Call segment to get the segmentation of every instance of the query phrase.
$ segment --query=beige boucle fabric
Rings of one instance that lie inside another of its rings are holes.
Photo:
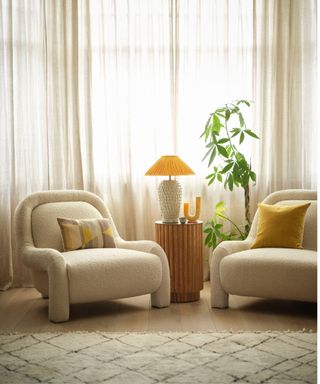
[[[109,212],[101,199],[88,191],[49,191],[34,193],[23,200],[18,206],[15,213],[15,230],[17,250],[21,255],[25,265],[32,269],[33,282],[37,290],[45,297],[49,297],[49,319],[56,322],[67,321],[69,317],[69,307],[75,299],[78,303],[80,295],[77,290],[86,296],[87,301],[95,301],[126,296],[128,297],[147,293],[151,293],[151,305],[158,307],[167,307],[170,302],[170,278],[167,257],[163,250],[157,243],[150,241],[125,241],[120,237]],[[118,260],[114,260],[116,254],[101,253],[99,249],[72,251],[79,253],[79,260],[73,260],[69,252],[63,252],[63,245],[57,217],[67,217],[76,219],[95,218],[108,218],[111,224],[117,249]],[[110,280],[103,276],[103,271],[107,270],[109,265],[114,274],[112,280],[115,285],[124,285],[120,288],[115,286],[111,287]],[[88,277],[84,279],[85,262],[88,258]]]
[[[69,284],[70,303],[79,303],[141,295],[156,291],[160,286],[162,278],[162,269],[161,262],[158,256],[148,253],[116,248],[100,248],[65,252],[63,255],[66,261]]]
[[[297,300],[316,302],[317,298],[317,273],[316,252],[309,250],[281,248],[263,248],[259,249],[252,249],[232,254],[222,260],[220,266],[220,276],[223,289],[228,293],[246,296],[253,296],[284,299],[289,298],[294,298]]]
[[[213,252],[210,265],[211,295],[211,307],[224,308],[228,307],[228,298],[229,294],[271,298],[312,301],[316,301],[317,267],[317,191],[303,190],[284,190],[270,194],[262,203],[269,204],[291,205],[312,202],[306,213],[303,240],[304,250],[276,248],[265,248],[249,249],[255,237],[259,215],[259,210],[255,215],[248,238],[243,241],[230,241],[222,242]]]
[[[63,243],[63,239],[61,235],[61,231],[57,219],[59,217],[63,217],[73,219],[90,219],[101,218],[103,217],[97,208],[85,201],[63,201],[61,202],[57,202],[41,204],[35,207],[32,211],[31,217],[32,225],[32,234],[35,246],[40,248],[45,247],[54,248],[61,252],[64,250]]]

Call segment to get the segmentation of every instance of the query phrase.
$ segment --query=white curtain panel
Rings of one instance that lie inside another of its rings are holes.
[[[282,0],[229,0],[80,0],[76,1],[62,0],[1,0],[0,7],[0,279],[1,290],[12,286],[27,286],[31,282],[28,270],[23,267],[14,247],[13,220],[14,211],[19,201],[32,192],[50,189],[84,189],[99,194],[110,208],[122,236],[127,239],[154,239],[154,220],[160,218],[156,189],[161,178],[145,177],[144,172],[163,154],[177,154],[196,172],[196,176],[180,177],[184,190],[184,200],[193,202],[196,195],[203,197],[202,220],[207,221],[212,215],[215,204],[222,199],[226,202],[228,214],[239,223],[244,221],[243,191],[226,192],[219,182],[207,188],[205,176],[210,172],[201,160],[205,152],[204,143],[199,138],[209,113],[226,102],[240,98],[255,100],[254,107],[245,114],[249,124],[261,137],[260,141],[248,143],[243,149],[250,158],[257,173],[257,184],[251,188],[251,213],[255,211],[256,203],[272,191],[285,188],[316,188],[316,84],[316,1]]]

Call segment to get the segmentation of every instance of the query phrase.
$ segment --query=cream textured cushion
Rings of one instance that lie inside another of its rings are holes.
[[[154,254],[117,248],[107,248],[103,249],[90,249],[66,252],[62,253],[67,265],[67,270],[69,285],[70,303],[77,303],[104,300],[140,295],[156,291],[160,286],[162,279],[162,268],[160,258]]]
[[[115,246],[111,224],[109,220],[104,218],[99,219],[83,219],[81,220],[65,218],[57,218],[61,231],[65,251],[70,251],[79,249],[96,248],[110,248]]]
[[[315,251],[298,249],[276,248],[262,248],[260,249],[252,249],[240,252],[234,253],[223,258],[220,264],[220,276],[223,289],[228,293],[232,294],[270,298],[289,299],[308,301],[316,301],[317,297],[317,255]]]
[[[31,227],[33,240],[36,247],[43,248],[53,248],[62,251],[64,250],[62,237],[59,225],[57,221],[57,217],[65,217],[73,219],[85,219],[102,218],[101,214],[96,207],[85,201],[60,201],[56,202],[44,202],[33,209],[31,213]]]

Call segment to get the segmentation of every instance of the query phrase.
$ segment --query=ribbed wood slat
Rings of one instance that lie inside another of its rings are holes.
[[[185,224],[155,222],[156,242],[163,248],[167,255],[170,269],[171,287],[171,302],[186,302],[199,300],[200,296],[200,292],[203,288],[203,267],[202,244],[203,240],[202,227],[202,222],[189,223]]]

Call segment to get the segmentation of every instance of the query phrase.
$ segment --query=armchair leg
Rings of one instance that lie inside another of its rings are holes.
[[[211,283],[211,307],[214,308],[218,308],[223,309],[228,308],[229,304],[229,295],[220,287],[216,285]]]
[[[49,303],[49,307],[48,316],[49,320],[55,323],[65,322],[69,320],[69,307],[67,308],[62,308],[58,311],[53,310],[52,307],[51,305],[50,307],[50,301]]]
[[[49,307],[48,316],[50,321],[57,322],[63,322],[69,320],[69,290],[67,276],[66,271],[59,271],[57,267],[56,270],[53,266],[52,270],[48,270],[49,288]]]
[[[152,307],[162,308],[164,307],[168,307],[170,304],[170,293],[168,289],[159,289],[159,290],[151,294],[151,303]]]
[[[48,317],[50,321],[55,322],[64,322],[69,320],[69,302],[68,297],[62,297],[66,295],[60,295],[55,292],[56,293],[51,293],[49,296],[49,304]]]

